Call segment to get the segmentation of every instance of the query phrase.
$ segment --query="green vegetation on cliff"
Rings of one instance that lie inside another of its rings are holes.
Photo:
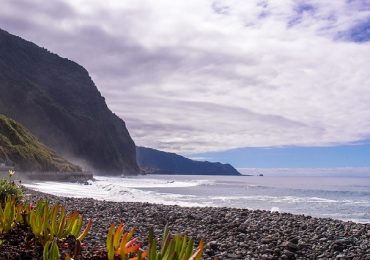
[[[56,154],[56,153],[38,141],[36,137],[34,136],[20,124],[4,115],[0,114],[0,160],[13,162],[18,169],[24,171],[45,171],[68,172],[80,172],[81,168],[70,163]]]

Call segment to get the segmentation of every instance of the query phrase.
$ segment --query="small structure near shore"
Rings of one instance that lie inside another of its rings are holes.
[[[9,170],[14,170],[14,167],[8,164],[7,161],[4,160],[0,158],[0,173],[8,173]]]
[[[16,178],[18,180],[27,181],[35,181],[33,180],[42,181],[51,181],[66,182],[70,182],[87,183],[87,181],[92,180],[93,180],[93,174],[90,172],[31,172],[17,171]],[[3,178],[8,176],[8,172],[9,170],[13,170],[15,169],[11,167],[7,167],[5,168],[0,168],[0,178],[3,177]]]

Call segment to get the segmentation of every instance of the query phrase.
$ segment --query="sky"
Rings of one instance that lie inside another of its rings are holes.
[[[367,173],[369,177],[370,169],[369,159],[370,151],[370,141],[368,144],[356,145],[340,145],[328,147],[267,147],[241,148],[220,152],[214,152],[202,153],[193,155],[194,159],[201,160],[217,161],[225,163],[231,163],[234,167],[241,168],[296,168],[348,168],[347,175],[351,169],[347,167],[353,168],[356,167],[363,168],[367,168]]]
[[[301,1],[297,0],[189,0],[185,1],[155,0],[55,0],[51,1],[31,0],[1,0],[0,17],[0,27],[83,65],[88,71],[112,111],[124,119],[136,144],[182,154],[224,160],[231,151],[241,158],[236,164],[243,164],[251,150],[266,148],[282,151],[287,149],[294,153],[300,148],[316,152],[315,148],[322,147],[323,152],[333,149],[339,153],[344,146],[358,150],[368,166],[370,165],[364,155],[368,154],[367,144],[370,138],[370,0]],[[356,165],[355,155],[348,165]],[[338,165],[342,159],[340,155],[336,160]]]

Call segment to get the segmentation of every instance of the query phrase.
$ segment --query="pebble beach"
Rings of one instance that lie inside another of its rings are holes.
[[[116,202],[102,201],[86,198],[73,198],[59,197],[27,189],[25,198],[30,201],[35,201],[39,199],[46,199],[53,203],[61,203],[71,210],[77,209],[87,219],[93,219],[93,227],[85,241],[85,251],[92,252],[100,248],[104,248],[107,230],[111,223],[125,223],[127,229],[136,226],[136,235],[141,241],[145,241],[149,229],[153,227],[156,235],[159,239],[167,222],[172,233],[185,233],[198,241],[202,238],[206,243],[204,259],[212,259],[217,256],[221,259],[370,259],[370,224],[362,224],[325,218],[315,218],[308,216],[266,211],[218,207],[184,207],[145,203]]]

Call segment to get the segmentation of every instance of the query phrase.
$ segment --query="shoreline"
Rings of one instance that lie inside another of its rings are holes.
[[[364,187],[369,187],[370,183],[355,179],[348,180],[349,185],[337,190],[337,180],[328,179],[324,180],[308,179],[307,185],[303,177],[292,181],[288,179],[273,176],[264,178],[256,176],[249,177],[245,182],[241,178],[236,181],[232,181],[233,178],[222,179],[199,176],[192,177],[184,176],[161,176],[150,175],[146,176],[131,176],[125,178],[121,176],[94,176],[94,181],[82,182],[56,182],[38,181],[22,182],[28,188],[62,197],[91,198],[98,200],[106,200],[114,202],[145,202],[168,205],[179,205],[183,207],[221,207],[244,208],[252,210],[258,210],[277,211],[283,213],[302,214],[320,218],[328,218],[365,224],[370,222],[369,214],[370,194]],[[229,181],[236,190],[230,190]],[[229,186],[222,186],[225,180]],[[364,185],[358,189],[355,185]],[[340,180],[339,187],[344,183]],[[323,185],[312,189],[316,185]],[[206,189],[205,194],[202,189]]]
[[[370,259],[370,224],[363,224],[326,218],[316,218],[309,216],[258,210],[218,207],[186,207],[136,202],[119,202],[103,201],[86,198],[72,198],[55,196],[25,188],[26,200],[33,201],[41,198],[46,199],[53,203],[61,203],[66,206],[68,210],[77,210],[84,215],[85,220],[91,218],[94,224],[85,242],[88,250],[104,247],[107,229],[111,223],[124,223],[129,227],[137,226],[136,236],[144,242],[149,229],[152,226],[157,237],[161,237],[164,226],[168,223],[172,233],[185,233],[198,241],[203,238],[207,244],[204,255],[204,259],[211,259],[215,256],[219,256],[219,259]]]

